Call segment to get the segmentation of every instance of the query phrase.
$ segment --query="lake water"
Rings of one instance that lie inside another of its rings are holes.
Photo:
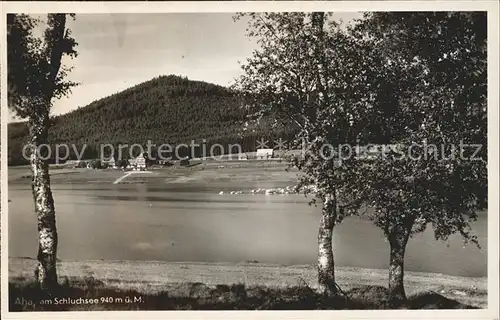
[[[129,185],[70,185],[53,185],[60,242],[59,247],[59,258],[63,260],[112,259],[224,262],[237,262],[252,260],[269,263],[292,264],[315,264],[317,251],[317,229],[321,210],[309,205],[303,195],[218,195],[219,190],[241,189],[236,186],[211,184],[207,185],[193,185],[153,186],[145,184]],[[411,239],[407,247],[406,270],[442,273],[463,276],[487,276],[487,217],[484,211],[473,227],[482,245],[482,250],[472,245],[463,248],[460,236],[454,236],[447,242],[436,242],[431,228]],[[334,231],[334,245],[336,265],[373,268],[386,268],[389,260],[389,247],[380,230],[367,221],[356,218],[349,218]],[[9,190],[9,252],[10,257],[22,256],[36,257],[37,247],[36,219],[29,185],[10,185]]]

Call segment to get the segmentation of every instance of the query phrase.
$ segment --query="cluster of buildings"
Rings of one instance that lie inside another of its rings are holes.
[[[269,159],[273,158],[274,152],[274,150],[272,149],[257,149],[256,154],[256,159],[262,160]]]
[[[261,160],[267,160],[274,159],[278,158],[276,151],[272,149],[257,149],[256,152],[243,153],[239,153],[229,154],[212,157],[204,157],[199,160],[215,159],[224,161],[239,160],[248,160],[252,159]]]
[[[93,159],[89,160],[69,160],[64,164],[78,168],[101,169],[109,168],[116,169],[137,170],[142,171],[147,169],[149,163],[146,159],[145,155],[141,153],[138,157],[122,161],[116,161],[112,158],[108,160]],[[281,160],[284,154],[279,151],[272,149],[263,149],[258,149],[254,152],[230,154],[213,157],[206,157],[194,159],[189,157],[181,159],[178,162],[180,166],[190,166],[194,160],[195,162],[211,160],[231,161],[238,160]],[[371,145],[367,146],[357,146],[354,152],[353,156],[365,158],[370,158],[382,152],[398,150],[400,146],[396,145]],[[160,160],[156,163],[160,165],[173,165],[175,162],[171,160]],[[294,150],[298,152],[291,151],[291,154],[300,153],[300,150]]]
[[[64,164],[73,166],[75,168],[102,169],[107,168],[116,169],[123,168],[123,166],[112,158],[108,160],[93,159],[85,160],[69,160]],[[125,169],[134,170],[144,170],[147,168],[147,164],[146,159],[143,154],[141,154],[135,158],[129,159],[126,165]]]
[[[130,170],[146,170],[148,163],[145,156],[141,153],[138,157],[130,159],[129,158],[127,163],[121,163],[113,158],[106,160],[95,159],[83,160],[69,160],[64,164],[78,168],[101,169],[107,168],[116,169],[120,169],[122,168]],[[238,160],[247,160],[251,158],[259,160],[263,160],[276,159],[276,155],[274,149],[257,149],[256,153],[241,153],[225,155],[216,158],[223,161]],[[182,166],[186,166],[190,164],[191,160],[196,160],[188,157],[180,160],[179,163]],[[172,163],[169,161],[164,161],[157,162],[160,164]],[[198,160],[209,160],[206,157]]]
[[[134,170],[145,170],[147,166],[146,159],[142,153],[136,158],[134,158],[129,161],[129,167]]]
[[[129,159],[127,164],[126,169],[133,170],[145,170],[147,167],[147,163],[146,159],[142,153],[141,153],[138,157],[130,159]],[[110,160],[106,161],[108,165],[108,167],[110,167],[114,169],[122,168],[112,157]]]

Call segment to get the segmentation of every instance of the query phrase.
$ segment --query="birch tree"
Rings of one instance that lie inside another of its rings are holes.
[[[354,157],[341,162],[337,161],[338,153],[335,149],[340,144],[352,144],[362,137],[361,132],[368,120],[365,111],[374,102],[374,96],[364,89],[368,74],[359,72],[362,68],[368,69],[375,64],[369,47],[361,47],[324,13],[252,13],[244,16],[249,21],[248,36],[257,39],[259,47],[243,66],[244,75],[238,81],[237,89],[242,93],[248,113],[255,126],[259,124],[259,119],[269,116],[276,120],[276,125],[294,127],[298,130],[294,140],[290,142],[289,147],[303,149],[302,155],[292,160],[291,165],[299,168],[299,188],[312,185],[314,188],[304,188],[306,194],[314,192],[311,204],[321,202],[322,208],[318,233],[318,261],[317,265],[319,290],[326,295],[337,294],[338,287],[335,282],[334,259],[332,240],[334,226],[342,222],[343,218],[358,211],[360,204],[358,198],[355,173],[358,163]]]
[[[50,125],[50,111],[54,100],[69,94],[71,89],[76,83],[65,80],[70,69],[62,63],[63,57],[74,58],[77,54],[75,50],[76,43],[66,25],[68,13],[47,14],[47,19],[44,27],[41,20],[22,14],[7,14],[8,84],[8,94],[9,108],[14,111],[17,116],[28,121],[29,131],[29,145],[30,165],[32,173],[32,191],[37,219],[38,237],[39,241],[38,250],[38,264],[35,271],[41,289],[50,292],[58,286],[56,269],[58,238],[56,225],[54,201],[50,185],[49,170],[48,163],[43,160],[45,155],[41,150],[40,146],[47,143],[48,133]],[[36,33],[44,28],[41,36]]]
[[[384,114],[386,130],[391,132],[389,139],[398,148],[365,161],[358,175],[365,203],[375,209],[370,215],[376,225],[382,229],[390,245],[389,278],[389,290],[393,303],[400,304],[406,301],[404,286],[404,259],[406,246],[410,237],[432,225],[436,239],[446,240],[452,234],[459,233],[466,242],[479,243],[469,224],[477,219],[477,211],[487,208],[487,118],[486,17],[484,13],[436,13],[423,12],[419,13],[368,13],[364,20],[352,30],[352,34],[380,52],[384,62],[378,67],[386,80],[385,87],[391,102],[392,114]],[[386,98],[380,98],[381,103],[388,102]]]
[[[307,147],[301,158],[294,159],[293,164],[300,169],[300,185],[315,185],[315,199],[323,203],[318,239],[318,279],[321,291],[335,294],[334,262],[331,242],[332,229],[349,214],[363,214],[360,208],[372,208],[368,216],[381,228],[390,245],[389,270],[389,291],[393,304],[405,303],[406,297],[404,286],[404,259],[406,246],[411,236],[432,225],[436,239],[446,239],[455,232],[461,234],[466,242],[478,242],[469,224],[477,219],[477,211],[487,207],[486,88],[486,19],[483,13],[377,13],[367,14],[358,24],[344,32],[333,23],[323,24],[329,17],[320,13],[250,14],[249,36],[257,38],[260,47],[244,66],[244,74],[238,86],[245,94],[246,106],[257,119],[270,114],[282,125],[298,127],[298,133],[292,147],[305,142]],[[367,156],[362,154],[340,162],[332,161],[333,151],[324,146],[346,144],[352,146],[360,143],[390,144],[395,148]],[[420,154],[414,154],[409,146],[420,147]]]

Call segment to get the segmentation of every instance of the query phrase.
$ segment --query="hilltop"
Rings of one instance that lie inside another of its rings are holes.
[[[101,144],[131,144],[137,143],[145,146],[150,139],[152,143],[159,145],[167,143],[174,145],[189,143],[193,140],[199,142],[207,140],[207,151],[213,143],[225,145],[239,143],[247,151],[255,151],[257,139],[282,137],[284,132],[274,132],[264,123],[257,132],[244,132],[242,128],[246,120],[246,115],[235,92],[229,88],[201,81],[193,81],[183,77],[170,75],[160,76],[115,94],[95,101],[86,106],[63,115],[55,116],[49,134],[50,144],[73,144],[79,147],[86,144],[84,158],[96,158]],[[9,124],[8,130],[9,148],[8,160],[10,165],[27,163],[22,157],[22,147],[27,140],[28,132],[25,122]],[[75,159],[73,152],[71,158]]]

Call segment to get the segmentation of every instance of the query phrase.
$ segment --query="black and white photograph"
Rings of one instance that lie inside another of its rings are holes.
[[[366,0],[351,9],[336,10],[335,3],[288,7],[278,3],[228,4],[232,11],[212,9],[200,2],[198,11],[172,9],[166,4],[131,4],[119,3],[89,11],[91,4],[37,5],[38,10],[2,3],[2,119],[2,224],[2,318],[31,314],[84,314],[99,318],[114,310],[149,317],[147,311],[221,311],[282,310],[315,319],[321,309],[329,319],[371,309],[357,318],[381,318],[385,309],[416,312],[397,317],[418,317],[421,310],[448,310],[447,318],[498,319],[498,288],[498,86],[498,29],[498,2],[447,2],[431,1],[417,7],[409,2],[392,3],[386,10],[374,10]]]

